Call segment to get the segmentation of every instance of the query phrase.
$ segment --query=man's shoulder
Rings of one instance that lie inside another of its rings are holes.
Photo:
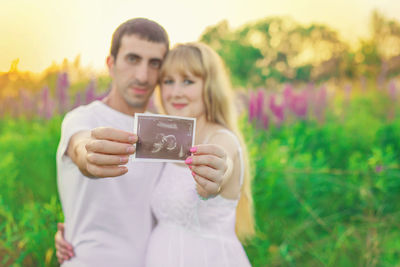
[[[94,110],[101,108],[102,104],[101,101],[94,101],[90,103],[85,105],[81,105],[74,108],[68,112],[67,113],[66,115],[75,114],[83,113]]]
[[[72,126],[70,125],[81,124],[92,124],[95,120],[96,122],[96,115],[101,114],[101,102],[99,101],[94,101],[94,102],[84,105],[79,106],[66,113],[66,114],[63,120],[63,125]]]
[[[64,120],[71,117],[89,117],[93,115],[93,113],[96,113],[101,112],[102,108],[103,110],[103,105],[101,101],[94,101],[90,103],[85,105],[78,106],[66,113]]]

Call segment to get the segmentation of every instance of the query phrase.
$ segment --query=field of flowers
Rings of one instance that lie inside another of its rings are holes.
[[[237,92],[237,102],[242,112],[240,120],[247,142],[253,168],[253,188],[258,235],[245,246],[253,266],[400,266],[400,112],[398,83],[396,79],[380,83],[370,80],[363,79],[348,83],[328,82],[321,84],[283,84],[274,89],[260,89]],[[17,95],[2,100],[0,107],[0,266],[57,266],[53,241],[56,223],[64,220],[57,194],[55,156],[63,114],[70,109],[103,97],[107,90],[98,85],[98,80],[93,80],[83,85],[83,90],[74,90],[65,71],[56,75],[53,91],[46,87],[35,92],[21,90]]]
[[[313,97],[307,96],[306,91],[300,92],[294,98],[290,87],[286,87],[281,94],[281,105],[274,104],[276,95],[272,94],[267,102],[268,113],[261,113],[259,108],[265,99],[261,90],[251,98],[249,115],[253,120],[252,128],[246,122],[244,126],[255,170],[254,195],[259,236],[246,247],[254,266],[399,266],[400,258],[399,228],[400,172],[400,123],[398,109],[397,90],[393,82],[386,92],[363,90],[351,92],[351,86],[346,86],[341,95],[325,92],[329,86],[320,88]],[[307,106],[300,97],[309,99]],[[266,126],[268,130],[256,130]]]

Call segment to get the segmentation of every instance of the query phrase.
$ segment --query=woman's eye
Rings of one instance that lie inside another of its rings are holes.
[[[186,85],[189,85],[194,83],[192,80],[186,79],[182,82]]]
[[[165,79],[163,82],[163,84],[164,84],[168,85],[173,83],[173,80],[169,79]]]

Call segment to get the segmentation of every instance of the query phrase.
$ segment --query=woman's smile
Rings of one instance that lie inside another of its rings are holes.
[[[174,108],[179,110],[182,109],[188,105],[184,103],[172,103],[172,105]]]

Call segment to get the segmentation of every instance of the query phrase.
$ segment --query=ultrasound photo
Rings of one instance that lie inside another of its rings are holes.
[[[196,120],[192,118],[139,113],[135,115],[135,122],[134,131],[138,136],[138,141],[136,144],[136,153],[132,156],[135,161],[182,162],[191,154],[189,150],[194,144]]]

